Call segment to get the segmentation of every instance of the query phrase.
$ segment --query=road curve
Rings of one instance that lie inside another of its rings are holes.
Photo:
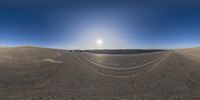
[[[140,68],[147,66],[153,63],[155,63],[161,59],[167,57],[168,55],[168,53],[165,54],[161,54],[157,57],[153,57],[149,59],[151,61],[146,60],[149,62],[143,62],[142,64],[138,65],[133,64],[136,66],[122,67],[120,68],[107,66],[105,66],[110,64],[104,64],[104,65],[99,63],[92,60],[86,56],[82,56],[78,55],[77,57],[78,57],[83,60],[93,64],[100,67],[109,69],[114,70],[128,70]],[[137,61],[132,60],[132,62],[129,62],[127,65],[129,65],[133,62],[135,62]],[[126,65],[122,65],[114,63],[119,66],[126,66]],[[148,56],[148,54],[147,54],[144,56]],[[117,62],[122,62],[120,61],[119,61]],[[110,59],[112,59],[111,57]]]

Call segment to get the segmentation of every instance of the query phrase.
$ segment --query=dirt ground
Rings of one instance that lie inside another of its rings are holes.
[[[200,100],[200,49],[198,48],[170,51],[165,51],[159,54],[135,55],[134,54],[130,55],[114,56],[108,55],[102,60],[102,55],[91,55],[81,52],[69,52],[64,50],[33,48],[0,48],[0,100]],[[108,65],[110,61],[118,64]],[[137,63],[135,66],[133,62]],[[92,56],[94,60],[91,60]],[[121,67],[116,67],[117,65]]]

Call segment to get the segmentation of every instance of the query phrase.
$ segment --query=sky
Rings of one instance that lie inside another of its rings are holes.
[[[200,46],[200,2],[197,0],[129,0],[42,0],[20,0],[16,1],[10,0],[5,1],[0,1],[0,46],[35,46],[66,49],[165,49],[184,48]]]

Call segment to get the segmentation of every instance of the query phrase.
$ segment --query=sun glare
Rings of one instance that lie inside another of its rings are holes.
[[[97,39],[96,43],[99,45],[102,45],[103,44],[103,40],[101,39]]]

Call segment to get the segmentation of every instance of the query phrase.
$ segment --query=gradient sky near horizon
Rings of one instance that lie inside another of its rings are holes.
[[[174,48],[183,48],[200,46],[200,2],[193,0],[121,0],[51,0],[21,0],[15,1],[9,0],[7,1],[0,1],[0,46],[25,46],[29,45],[55,48],[74,49],[140,49],[165,48],[169,49]],[[100,39],[104,42],[100,46],[95,42]]]

